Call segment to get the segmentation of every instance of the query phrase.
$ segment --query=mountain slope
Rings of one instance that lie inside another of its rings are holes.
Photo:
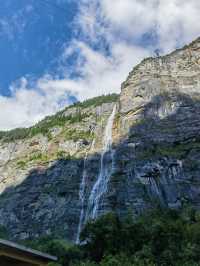
[[[0,147],[1,179],[0,188],[1,192],[0,201],[0,223],[8,228],[15,238],[26,238],[49,234],[56,234],[76,241],[78,231],[89,218],[98,216],[107,211],[114,210],[122,216],[131,210],[135,215],[158,204],[177,209],[189,204],[199,209],[200,201],[200,181],[199,177],[200,161],[200,38],[191,44],[164,57],[146,59],[134,69],[122,85],[122,89],[119,99],[115,97],[103,103],[91,105],[70,107],[62,113],[60,123],[56,122],[52,127],[50,121],[48,130],[44,132],[28,133],[28,137],[12,141],[4,134]],[[56,116],[54,121],[59,121]]]

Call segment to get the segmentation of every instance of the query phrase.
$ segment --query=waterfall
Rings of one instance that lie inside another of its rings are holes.
[[[84,211],[85,196],[86,182],[87,176],[86,165],[88,156],[88,152],[87,151],[84,160],[84,165],[82,179],[79,191],[79,199],[81,203],[81,210],[80,214],[78,227],[76,239],[76,240],[77,245],[80,241],[80,235],[84,221],[84,215],[85,209]],[[90,150],[90,152],[93,148],[95,143],[95,139],[94,139],[91,145]]]
[[[76,244],[80,243],[80,235],[82,228],[82,227],[85,222],[89,217],[96,218],[100,201],[100,200],[103,195],[107,190],[107,186],[111,172],[109,173],[108,169],[105,166],[104,160],[106,153],[110,151],[111,153],[111,159],[113,156],[113,151],[111,150],[112,142],[112,131],[113,123],[116,111],[116,104],[113,109],[112,113],[108,119],[104,134],[103,143],[103,150],[101,154],[101,160],[100,171],[96,182],[93,187],[90,195],[89,198],[87,209],[87,213],[85,213],[86,190],[87,182],[87,176],[86,165],[88,157],[88,153],[86,153],[86,155],[84,159],[84,167],[83,172],[82,179],[79,191],[79,199],[81,203],[81,209],[78,227],[76,239]],[[93,148],[95,143],[95,140],[93,140],[90,150],[90,152]],[[91,214],[89,216],[88,213],[90,210]],[[113,168],[113,164],[112,162],[112,166]]]
[[[112,131],[116,110],[116,105],[115,105],[111,114],[109,118],[108,119],[104,134],[103,143],[103,149],[101,154],[101,158],[100,171],[96,182],[93,187],[89,198],[88,207],[88,217],[95,218],[97,217],[99,206],[100,201],[103,195],[106,193],[110,176],[112,172],[112,168],[110,172],[107,166],[106,168],[105,159],[105,155],[109,152],[111,152],[111,158],[113,157],[113,153],[111,149],[112,145]],[[112,165],[113,167],[113,162]]]

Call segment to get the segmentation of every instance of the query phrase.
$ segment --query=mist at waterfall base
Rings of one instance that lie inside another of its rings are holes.
[[[85,214],[84,205],[86,198],[85,191],[86,185],[86,180],[87,174],[86,170],[87,156],[87,152],[84,161],[84,166],[81,185],[80,186],[79,195],[79,199],[81,203],[81,209],[78,228],[77,232],[76,243],[79,243],[80,241],[79,237],[83,226],[88,220],[90,218],[94,219],[98,217],[98,214],[100,202],[103,196],[107,191],[108,184],[110,177],[112,173],[113,161],[112,138],[112,132],[113,124],[116,112],[116,105],[114,105],[112,112],[108,119],[105,129],[103,140],[103,147],[101,155],[100,165],[100,169],[99,174],[95,183],[91,191],[87,204],[86,212]],[[105,164],[105,157],[108,152],[111,157],[111,165]],[[92,149],[94,145],[94,141],[93,141],[90,149]]]

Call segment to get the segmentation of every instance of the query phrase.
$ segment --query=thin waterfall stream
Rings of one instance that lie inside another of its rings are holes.
[[[79,191],[79,199],[81,203],[81,210],[80,214],[78,227],[76,239],[76,241],[77,245],[80,241],[80,235],[82,228],[82,227],[84,223],[84,216],[85,208],[84,210],[85,196],[86,182],[87,176],[86,165],[88,157],[88,153],[87,151],[84,160],[84,165],[82,179]],[[90,152],[93,148],[95,143],[95,139],[94,139],[91,145],[90,150]]]
[[[103,149],[101,154],[101,158],[100,169],[98,177],[91,191],[88,202],[87,208],[87,212],[85,214],[85,207],[86,193],[85,193],[87,182],[87,176],[86,165],[88,156],[87,152],[84,161],[84,166],[81,185],[80,184],[79,197],[81,204],[81,209],[78,228],[77,232],[76,243],[80,243],[80,235],[82,228],[84,224],[87,220],[89,218],[95,218],[97,217],[100,200],[102,197],[105,192],[106,194],[108,182],[112,171],[110,173],[106,167],[104,161],[106,153],[110,151],[111,153],[111,159],[113,156],[113,152],[111,151],[112,143],[112,131],[116,110],[116,105],[114,105],[113,110],[111,114],[108,119],[104,134],[103,143]],[[90,150],[93,149],[94,143],[96,141],[93,141]],[[112,162],[112,166],[113,168],[113,164]]]
[[[101,158],[100,171],[96,182],[93,187],[89,198],[88,207],[88,213],[89,211],[88,217],[93,218],[93,219],[97,217],[100,201],[103,195],[106,193],[110,176],[111,176],[112,170],[111,168],[111,171],[106,167],[105,162],[105,156],[107,152],[111,151],[111,158],[113,157],[113,153],[111,150],[112,146],[112,131],[116,110],[116,105],[114,105],[113,110],[109,118],[108,119],[107,124],[105,130],[103,141],[103,150],[101,154]],[[112,165],[113,167],[113,162]]]

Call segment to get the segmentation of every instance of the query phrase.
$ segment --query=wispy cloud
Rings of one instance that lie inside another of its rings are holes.
[[[15,41],[13,40],[21,36],[22,32],[23,33],[28,22],[28,20],[27,18],[33,10],[33,6],[29,4],[28,3],[25,7],[14,12],[14,14],[10,15],[6,14],[6,15],[0,17],[0,37],[5,37],[5,36],[11,41]]]
[[[28,79],[24,78],[17,84],[12,85],[12,97],[0,97],[0,109],[4,110],[4,114],[0,114],[0,129],[6,129],[21,126],[27,126],[32,124],[44,117],[46,115],[55,112],[69,103],[68,99],[70,95],[75,95],[80,101],[84,99],[105,93],[120,91],[120,85],[134,65],[138,63],[142,58],[152,55],[153,51],[158,48],[164,53],[168,52],[185,43],[189,42],[200,34],[199,14],[200,10],[200,4],[199,0],[170,0],[166,1],[160,0],[97,0],[93,1],[87,0],[80,0],[79,11],[74,22],[74,28],[75,34],[69,45],[63,45],[63,52],[58,60],[59,64],[58,68],[64,78],[60,79],[50,75],[42,77],[32,84]]]

